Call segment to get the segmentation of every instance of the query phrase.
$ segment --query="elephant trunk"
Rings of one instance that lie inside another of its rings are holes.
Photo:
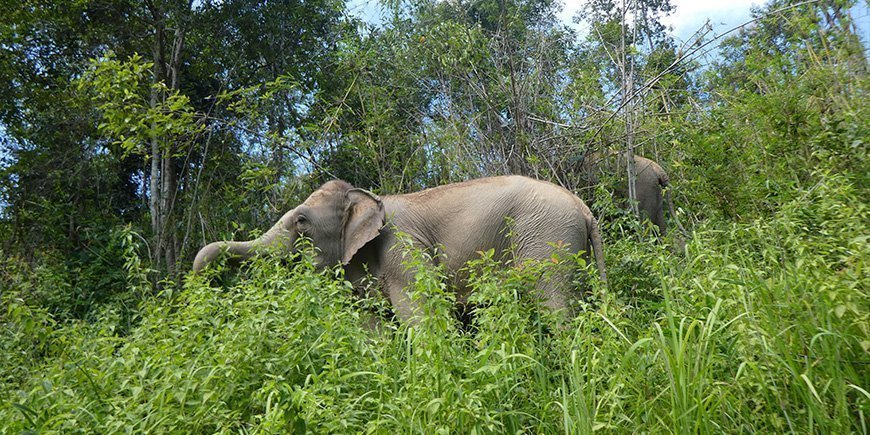
[[[202,248],[196,255],[193,265],[193,271],[198,272],[204,268],[218,257],[222,252],[226,251],[234,257],[242,259],[247,259],[254,255],[253,241],[240,242],[230,241],[217,241],[209,244]]]
[[[204,268],[218,257],[222,252],[226,252],[235,258],[243,260],[251,257],[269,249],[279,249],[292,251],[295,241],[294,233],[286,230],[283,218],[268,231],[256,239],[248,241],[220,241],[211,243],[202,248],[196,255],[193,265],[193,271],[198,272]]]

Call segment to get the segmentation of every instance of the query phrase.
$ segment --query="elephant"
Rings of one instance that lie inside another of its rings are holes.
[[[638,209],[641,214],[641,218],[649,219],[659,230],[660,236],[665,236],[667,232],[667,226],[664,215],[664,209],[665,203],[680,230],[685,235],[685,230],[676,218],[670,191],[665,189],[669,186],[669,176],[660,165],[654,161],[638,155],[634,155],[636,179],[636,196],[638,203]],[[587,155],[583,162],[582,169],[589,187],[596,185],[599,181],[598,173],[607,168],[610,173],[621,173],[626,161],[624,155],[616,152],[609,152],[605,153],[595,152]],[[627,183],[622,181],[620,185],[619,195],[628,198]],[[617,163],[615,167],[613,161]]]
[[[237,258],[247,258],[265,250],[277,248],[292,253],[300,234],[311,240],[316,252],[314,260],[318,268],[341,264],[348,280],[355,283],[369,274],[377,278],[380,290],[389,300],[399,321],[414,321],[419,304],[405,290],[415,274],[403,264],[403,249],[394,249],[403,239],[433,254],[431,262],[443,265],[456,281],[453,289],[459,306],[466,303],[469,290],[463,286],[460,277],[467,262],[490,249],[503,255],[512,254],[518,258],[548,259],[559,246],[566,247],[572,254],[583,250],[588,259],[590,245],[595,258],[600,278],[606,281],[602,242],[596,219],[582,200],[566,189],[551,183],[522,176],[510,175],[477,179],[436,187],[414,193],[379,196],[340,180],[327,181],[301,204],[284,214],[272,228],[253,241],[218,241],[203,247],[196,256],[193,267],[194,272],[200,271],[225,251]],[[538,290],[545,306],[554,311],[570,309],[569,286],[570,276],[560,276],[541,285]]]

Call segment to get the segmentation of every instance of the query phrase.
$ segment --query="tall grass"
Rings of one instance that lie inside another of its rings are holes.
[[[780,208],[773,218],[740,224],[709,222],[698,228],[685,256],[674,256],[665,247],[630,237],[608,241],[611,287],[593,286],[593,294],[567,323],[541,308],[531,289],[546,275],[548,264],[501,265],[488,252],[467,266],[477,308],[471,325],[462,325],[453,313],[454,299],[441,270],[429,266],[424,253],[409,253],[408,264],[417,274],[411,293],[423,305],[420,321],[414,326],[385,319],[377,332],[364,327],[371,303],[359,300],[337,270],[317,271],[305,254],[290,261],[269,257],[246,263],[238,272],[217,268],[203,275],[188,277],[181,290],[144,298],[135,327],[120,332],[109,309],[96,321],[55,321],[50,314],[23,302],[12,287],[3,293],[0,418],[3,433],[43,432],[456,433],[585,433],[594,432],[707,433],[780,432],[866,433],[870,386],[867,275],[867,210],[857,191],[842,177],[820,173],[820,182]],[[129,285],[144,286],[140,264],[127,259]]]

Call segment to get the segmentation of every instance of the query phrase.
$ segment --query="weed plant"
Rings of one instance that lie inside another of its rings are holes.
[[[248,262],[232,273],[219,265],[200,275],[187,277],[181,289],[152,294],[134,249],[125,252],[126,285],[141,295],[137,321],[126,331],[115,327],[121,322],[111,309],[101,310],[96,320],[58,320],[52,313],[27,303],[14,283],[35,282],[32,275],[8,282],[0,315],[0,431],[8,433],[238,433],[633,433],[866,433],[870,396],[867,273],[867,210],[859,192],[844,177],[820,173],[820,182],[781,207],[771,218],[743,223],[709,221],[697,227],[684,255],[674,255],[667,247],[631,236],[619,238],[612,224],[608,229],[609,288],[587,279],[592,291],[568,320],[542,309],[533,289],[551,267],[584,266],[582,259],[558,257],[541,262],[501,264],[487,251],[467,266],[475,314],[467,327],[455,315],[455,298],[440,267],[432,267],[425,253],[409,250],[406,263],[416,274],[410,291],[422,307],[418,323],[410,324],[383,317],[377,331],[364,327],[372,302],[360,300],[338,270],[316,270],[305,251],[290,259],[267,256]]]

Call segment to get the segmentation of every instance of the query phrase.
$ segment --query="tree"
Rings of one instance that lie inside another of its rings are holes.
[[[335,48],[333,35],[338,32],[343,4],[333,1],[317,3],[268,2],[93,1],[11,4],[2,6],[0,68],[2,76],[0,110],[5,148],[2,180],[4,247],[36,262],[40,252],[57,250],[62,258],[89,249],[78,234],[90,226],[100,229],[130,221],[151,240],[152,266],[173,274],[180,258],[190,254],[193,228],[202,228],[202,239],[210,238],[206,231],[225,232],[231,221],[250,219],[229,214],[225,199],[241,201],[239,179],[246,161],[253,160],[242,148],[251,144],[249,131],[266,131],[267,147],[277,151],[266,156],[277,174],[290,174],[297,163],[279,155],[294,146],[292,132],[309,122],[303,114],[322,83],[324,60]],[[226,91],[241,90],[257,97],[269,123],[233,109],[240,101]],[[261,86],[264,81],[277,81],[276,74],[302,84],[294,89]],[[265,16],[274,26],[265,35],[255,24]],[[82,82],[84,76],[102,77],[104,87]],[[264,53],[270,65],[269,74],[261,74]],[[99,73],[99,68],[126,74],[112,77]],[[285,24],[296,15],[303,19],[291,27]],[[200,204],[223,204],[202,212]],[[271,181],[274,186],[285,180],[280,175]],[[224,50],[228,47],[255,47],[243,50]],[[195,215],[204,224],[193,226]],[[93,66],[88,59],[102,60]],[[250,204],[263,203],[252,197]],[[261,216],[263,223],[273,216]]]
[[[425,2],[416,4],[406,25],[418,41],[412,41],[421,62],[422,82],[434,96],[426,114],[432,121],[431,133],[434,140],[442,145],[441,150],[449,159],[455,177],[512,173],[552,177],[557,176],[541,157],[551,155],[556,134],[555,124],[540,121],[560,118],[558,100],[563,81],[560,76],[573,34],[556,20],[557,3],[550,1],[475,1],[471,2]]]
[[[866,174],[867,105],[863,96],[866,88],[867,66],[865,54],[848,11],[854,1],[829,1],[793,4],[777,1],[753,10],[753,21],[722,42],[722,55],[704,75],[706,113],[694,124],[680,127],[687,171],[685,177],[692,181],[693,202],[707,204],[707,212],[737,219],[772,214],[797,188],[815,185],[821,170],[850,174]],[[866,177],[858,176],[856,183],[866,185]]]
[[[660,161],[657,143],[661,141],[660,132],[694,96],[691,75],[694,64],[689,60],[685,60],[659,19],[675,10],[668,0],[631,1],[591,0],[575,19],[587,21],[590,28],[587,38],[579,48],[576,60],[583,63],[572,68],[571,77],[576,84],[568,88],[577,92],[589,92],[596,97],[591,99],[582,94],[570,96],[576,116],[574,124],[591,126],[591,133],[582,138],[586,142],[573,151],[574,155],[583,155],[595,150],[617,149],[625,154],[625,167],[617,170],[625,174],[629,201],[635,214],[639,213],[636,204],[636,173],[633,155],[644,147],[648,148],[645,153]]]
[[[101,228],[123,220],[135,221],[142,211],[136,193],[136,157],[123,158],[108,152],[107,144],[97,136],[95,112],[74,86],[73,79],[87,68],[87,59],[96,56],[108,47],[125,53],[132,47],[138,26],[122,24],[130,14],[130,5],[123,1],[55,2],[21,5],[16,2],[0,5],[0,95],[0,121],[2,125],[5,164],[0,175],[4,223],[11,227],[9,238],[3,241],[4,249],[32,258],[49,251],[76,252],[85,249],[80,233],[90,227]]]

